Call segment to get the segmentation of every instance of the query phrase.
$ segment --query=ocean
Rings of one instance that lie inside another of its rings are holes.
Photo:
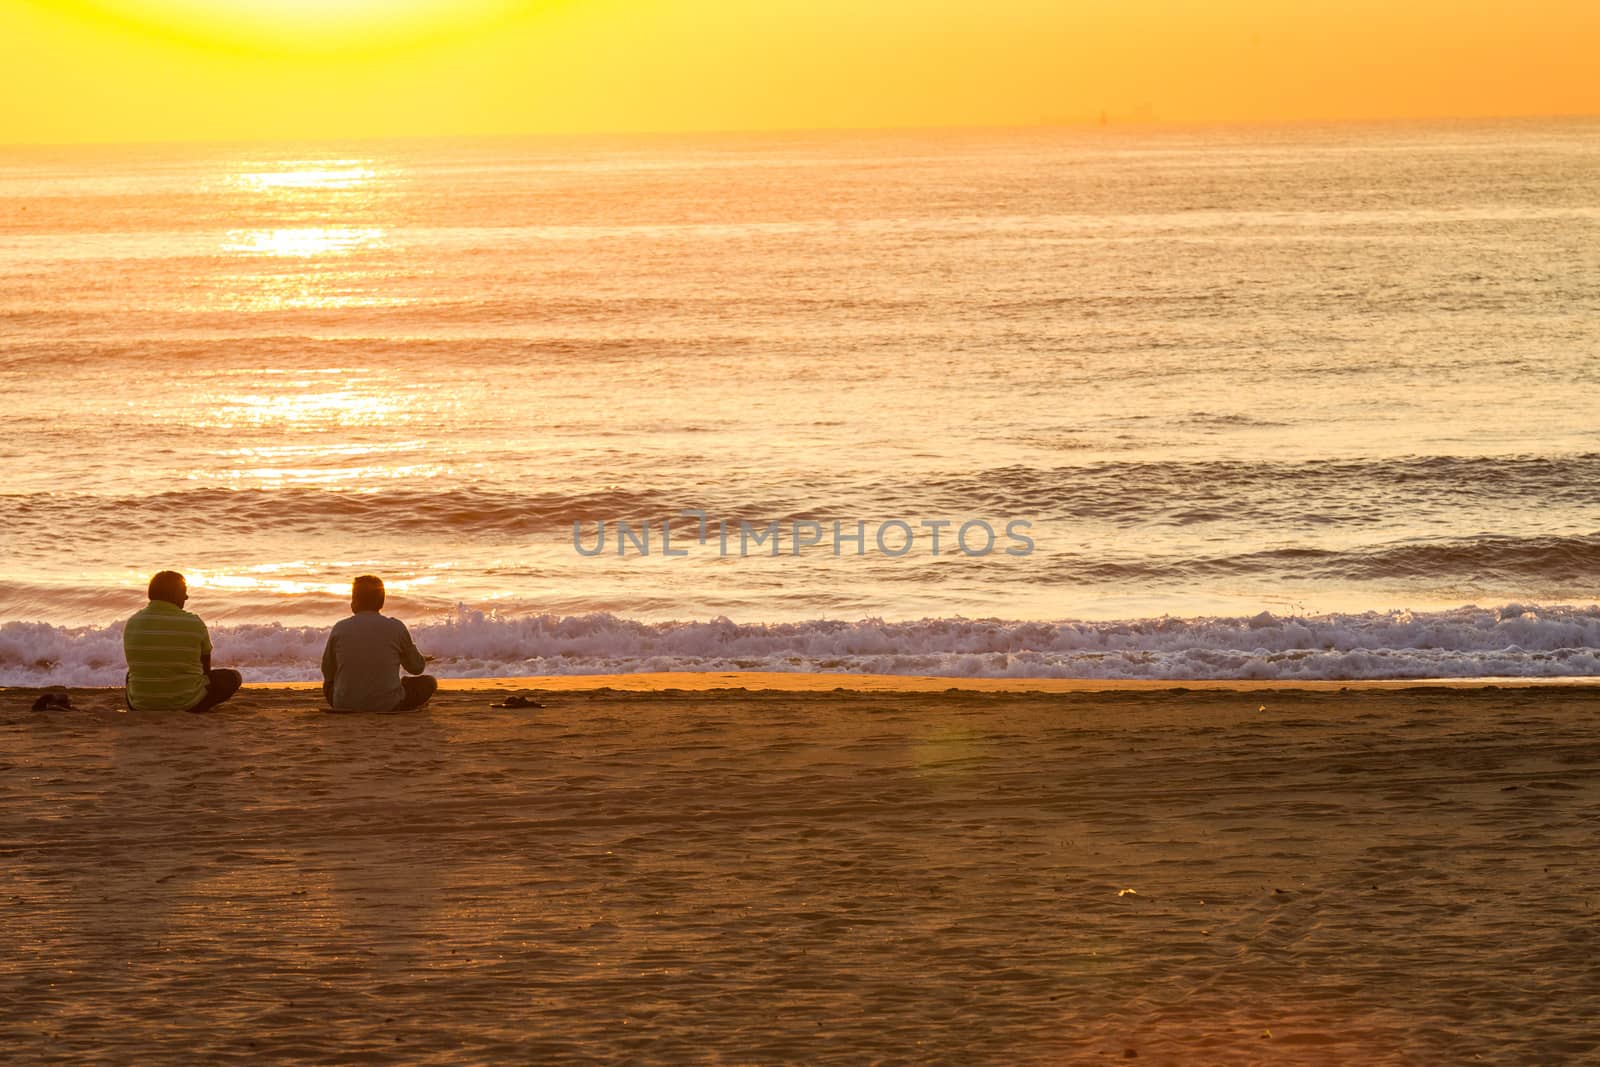
[[[374,571],[441,676],[740,669],[1131,678],[1564,677],[1600,673],[1600,119],[1271,127],[941,130],[281,144],[0,149],[0,685],[121,683],[120,626],[156,569],[183,570],[224,664],[257,681],[314,678],[327,627],[346,612],[350,577]]]

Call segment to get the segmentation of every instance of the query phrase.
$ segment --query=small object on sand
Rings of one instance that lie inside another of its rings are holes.
[[[45,693],[38,697],[32,705],[31,711],[68,710],[73,710],[73,706],[68,695],[64,693]]]
[[[1129,895],[1138,895],[1136,890],[1132,888],[1124,888],[1119,890],[1117,894],[1119,897]]]
[[[545,706],[530,698],[519,695],[514,695],[507,698],[504,702],[491,704],[491,707],[500,708],[540,708]]]
[[[1265,704],[1258,706],[1258,712],[1265,712],[1266,710]]]

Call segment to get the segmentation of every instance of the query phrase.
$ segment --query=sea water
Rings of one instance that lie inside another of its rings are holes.
[[[151,572],[181,569],[224,661],[257,680],[313,677],[327,626],[345,612],[351,576],[374,571],[443,675],[719,668],[1125,677],[1332,677],[1592,674],[1600,660],[1600,120],[1334,126],[837,132],[608,138],[0,149],[0,684],[120,681],[120,620],[142,605]]]

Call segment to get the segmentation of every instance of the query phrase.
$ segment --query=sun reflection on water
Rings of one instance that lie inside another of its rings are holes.
[[[232,409],[227,414],[227,422],[218,425],[246,423],[260,425],[279,424],[325,424],[343,426],[388,424],[405,419],[405,415],[392,396],[350,388],[310,394],[266,393],[236,394],[228,399]]]
[[[391,293],[391,227],[383,206],[403,182],[402,172],[363,158],[240,163],[221,180],[236,193],[231,226],[219,235],[217,268],[205,303],[212,310],[264,312],[390,307],[411,304],[414,300]]]
[[[244,255],[309,258],[317,256],[348,255],[382,246],[386,233],[382,228],[337,226],[333,227],[304,227],[229,231],[224,248],[227,252]]]
[[[395,387],[389,376],[355,369],[332,373],[304,372],[305,376],[286,378],[267,367],[224,372],[214,377],[197,401],[197,423],[200,427],[248,432],[263,431],[264,437],[251,436],[229,442],[233,446],[219,454],[233,457],[272,460],[318,457],[361,458],[380,450],[368,440],[312,441],[274,436],[279,432],[392,428],[415,420],[425,399],[408,390]],[[380,451],[391,453],[417,443],[386,443]]]
[[[278,169],[237,174],[231,183],[240,189],[265,191],[292,190],[345,190],[361,188],[374,182],[378,176],[378,171],[359,160],[286,161]]]
[[[348,596],[350,591],[349,574],[376,569],[376,562],[369,560],[295,561],[263,564],[232,571],[208,571],[196,569],[184,572],[191,590],[210,588],[282,596],[300,596],[321,594],[336,597]],[[386,566],[385,586],[390,593],[402,594],[437,583],[440,576],[432,574],[392,576],[393,563]]]
[[[262,488],[275,488],[299,485],[336,488],[342,483],[368,485],[374,482],[404,480],[410,482],[440,478],[451,470],[447,465],[434,463],[406,465],[349,466],[333,468],[300,466],[262,466],[218,471],[214,478],[240,485],[249,484]]]

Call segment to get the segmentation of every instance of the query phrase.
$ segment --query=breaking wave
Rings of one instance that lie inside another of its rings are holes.
[[[994,619],[932,618],[906,622],[817,620],[795,623],[740,623],[721,617],[705,621],[646,623],[606,613],[501,618],[462,607],[450,621],[415,626],[412,633],[442,678],[688,671],[771,671],[1007,678],[1315,680],[1589,676],[1600,674],[1600,607],[1546,607],[1512,604],[1494,608],[1466,607],[1441,612],[1337,614],[1304,617],[1160,618],[1112,622],[1023,622]],[[119,685],[122,679],[121,625],[70,628],[41,623],[0,623],[0,685]],[[251,683],[315,680],[326,628],[248,624],[212,627],[217,664],[240,668]]]

